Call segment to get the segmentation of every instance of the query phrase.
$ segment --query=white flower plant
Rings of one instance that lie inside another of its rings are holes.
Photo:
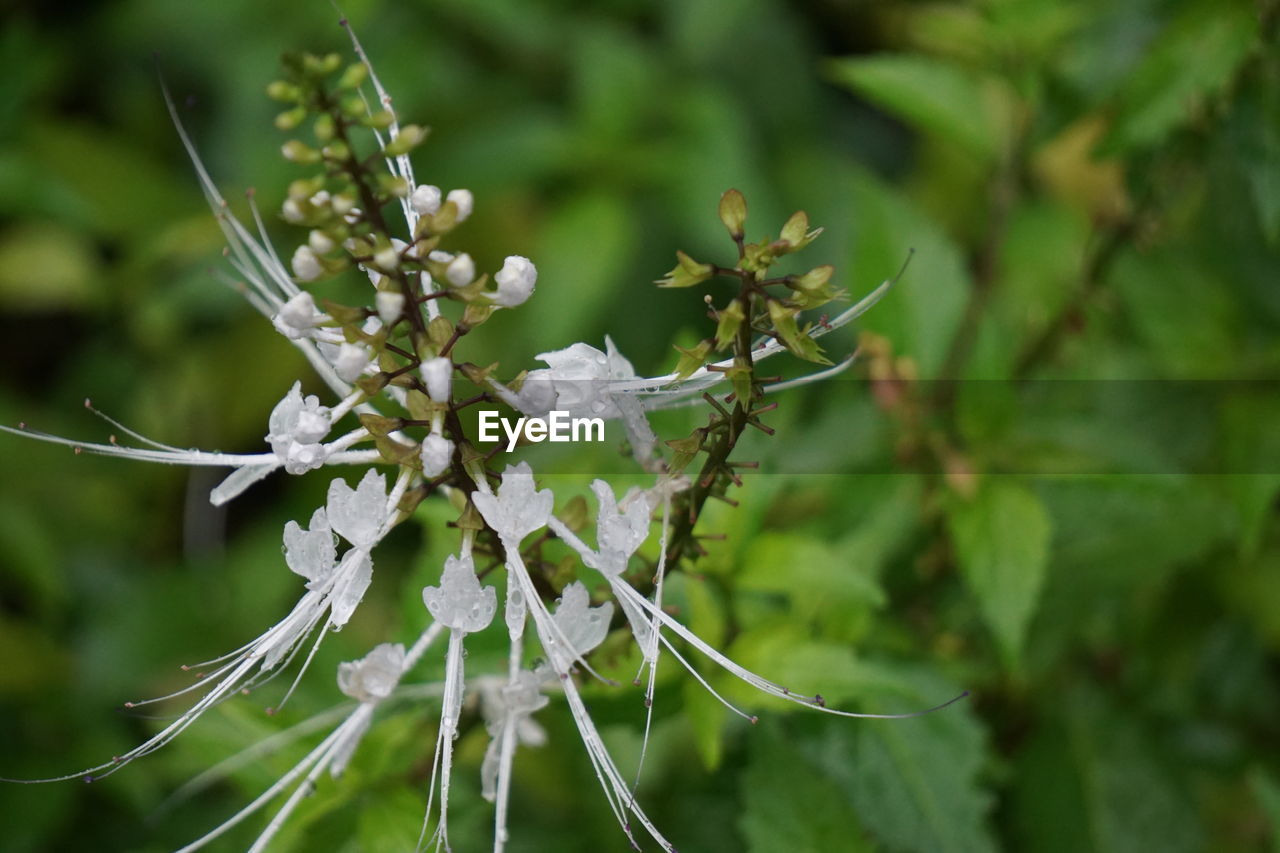
[[[213,706],[286,670],[301,656],[295,687],[325,636],[347,624],[374,578],[373,550],[426,499],[451,501],[459,513],[457,554],[446,559],[437,584],[421,591],[430,624],[409,646],[387,642],[338,670],[337,687],[356,704],[306,757],[242,810],[183,849],[199,849],[280,797],[286,797],[250,849],[263,850],[323,773],[340,776],[385,700],[411,689],[399,683],[444,639],[444,681],[414,693],[440,699],[440,715],[420,846],[449,849],[448,818],[453,748],[468,691],[476,695],[490,739],[482,765],[481,794],[494,804],[494,851],[504,850],[513,764],[520,744],[538,744],[544,737],[533,716],[554,701],[567,705],[610,810],[633,848],[637,826],[664,850],[676,849],[647,814],[609,752],[580,694],[579,678],[599,678],[588,658],[616,623],[634,639],[648,676],[643,695],[647,744],[657,666],[664,649],[733,713],[756,720],[721,697],[683,655],[693,650],[765,694],[844,717],[894,717],[835,710],[744,668],[698,637],[663,607],[663,577],[698,555],[694,530],[704,503],[743,483],[729,455],[747,427],[772,432],[760,419],[765,395],[845,369],[852,359],[792,382],[762,384],[755,366],[782,351],[830,366],[814,340],[862,315],[891,287],[891,280],[835,317],[800,327],[797,314],[844,297],[831,286],[832,267],[822,266],[802,275],[768,277],[772,264],[818,237],[803,212],[793,215],[776,239],[745,242],[746,202],[735,189],[723,194],[719,213],[738,250],[733,267],[697,262],[684,254],[659,286],[690,287],[724,276],[738,291],[723,308],[705,296],[716,332],[683,354],[674,373],[641,378],[608,338],[604,352],[583,342],[536,356],[547,365],[505,382],[460,356],[462,338],[498,310],[514,310],[534,295],[538,269],[527,257],[509,256],[490,284],[468,254],[441,248],[474,208],[472,193],[416,183],[409,153],[427,135],[421,127],[400,124],[354,33],[356,62],[344,68],[338,54],[286,58],[287,78],[268,86],[269,96],[288,105],[275,122],[286,132],[310,121],[316,144],[294,139],[282,146],[285,158],[320,170],[291,184],[281,218],[310,230],[285,267],[268,239],[256,207],[253,231],[231,213],[169,103],[173,120],[228,244],[228,260],[246,284],[245,297],[312,365],[336,401],[326,406],[295,383],[267,418],[269,453],[232,454],[186,450],[157,443],[111,422],[144,447],[80,442],[21,428],[4,430],[90,452],[136,460],[233,469],[209,498],[222,505],[278,468],[296,476],[327,466],[368,466],[355,488],[337,477],[305,528],[292,520],[283,528],[284,564],[305,580],[305,592],[285,618],[239,649],[200,665],[195,683],[174,695],[198,698],[148,741],[104,764],[59,779],[99,780],[168,744]],[[459,412],[479,401],[500,402],[532,417],[555,409],[621,421],[631,453],[653,485],[617,498],[610,484],[597,479],[594,546],[578,534],[586,519],[572,523],[526,462],[508,466],[498,477],[489,464],[502,445],[487,452],[468,435]],[[497,591],[477,574],[477,556],[506,569],[502,618],[511,645],[506,673],[468,676],[463,668],[466,636],[496,628]],[[584,571],[599,573],[612,599],[595,604],[580,580],[554,591],[524,543],[538,531],[569,546]],[[652,409],[702,403],[710,405],[709,421],[689,436],[660,443],[645,416]],[[368,305],[351,306],[316,297],[308,288],[355,266],[372,285]],[[659,556],[643,593],[632,580],[637,551],[658,526]],[[466,401],[453,393],[459,376],[481,392]],[[404,238],[392,237],[392,209],[404,219]],[[340,424],[353,418],[360,425],[335,436]]]

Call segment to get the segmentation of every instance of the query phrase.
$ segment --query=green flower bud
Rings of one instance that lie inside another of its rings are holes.
[[[744,223],[747,215],[747,207],[745,199],[741,192],[736,189],[730,189],[723,194],[719,203],[719,216],[732,238],[736,241],[742,239]]]
[[[357,416],[362,426],[375,436],[383,436],[401,429],[404,425],[403,419],[384,416],[372,413],[361,413]]]
[[[672,458],[668,461],[668,469],[673,472],[680,472],[690,464],[701,448],[705,435],[699,428],[686,438],[668,440],[664,443],[674,451]]]
[[[826,286],[835,270],[833,265],[822,265],[811,270],[803,275],[792,279],[791,283],[796,289],[807,292],[816,291]]]
[[[387,173],[379,173],[377,181],[380,189],[386,196],[400,198],[407,197],[409,193],[409,184],[406,179],[398,176],[394,176]]]
[[[385,109],[365,116],[360,120],[365,126],[381,130],[389,127],[394,122],[395,118],[394,114],[389,110]],[[354,115],[360,115],[365,112],[365,108],[363,104],[359,99],[355,99],[360,105],[359,111]]]
[[[340,55],[336,53],[331,53],[321,57],[311,54],[304,55],[302,62],[303,71],[310,76],[318,78],[327,76],[333,73],[341,66],[342,60]]]
[[[383,150],[384,155],[388,157],[398,157],[409,153],[427,137],[427,130],[417,125],[406,125],[400,129],[394,138],[387,143]]]
[[[284,103],[295,102],[299,100],[301,96],[301,92],[298,86],[283,80],[276,80],[269,84],[266,89],[266,93],[269,98],[276,101]]]
[[[736,336],[745,318],[745,313],[740,299],[733,299],[726,308],[719,312],[715,342],[716,349],[724,349],[730,345]]]
[[[714,267],[710,264],[700,264],[681,251],[676,251],[679,263],[665,277],[656,281],[659,287],[671,287],[678,288],[694,286],[708,280],[714,273]]]
[[[350,158],[350,149],[345,143],[340,140],[335,140],[325,145],[322,150],[323,156],[331,161],[344,162]]]
[[[351,119],[361,119],[367,115],[367,107],[365,102],[360,96],[350,96],[342,100],[341,105],[341,109],[344,116]]]
[[[337,83],[337,89],[345,91],[357,90],[364,83],[368,76],[368,70],[363,62],[358,62],[350,65],[346,68]]]
[[[478,303],[472,303],[467,305],[464,311],[462,319],[462,324],[470,328],[474,328],[486,322],[495,310],[494,306],[488,305],[482,305]]]
[[[682,355],[676,367],[677,378],[681,380],[685,379],[703,366],[712,350],[713,341],[709,340],[704,340],[694,347],[689,349],[678,346],[674,346]]]
[[[736,362],[734,366],[724,372],[730,381],[737,399],[745,406],[749,404],[753,397],[752,376],[752,370],[745,363]]]
[[[282,153],[285,159],[300,164],[310,164],[319,162],[321,158],[320,152],[297,139],[286,142],[282,147]]]
[[[780,237],[788,246],[781,249],[780,253],[794,252],[804,248],[821,234],[824,229],[818,228],[810,231],[807,214],[803,211],[797,211],[787,222],[783,227]]]
[[[333,139],[335,132],[335,123],[333,117],[327,113],[323,113],[318,116],[313,124],[313,131],[317,140],[322,143],[326,143]]]
[[[798,329],[796,318],[799,309],[787,306],[778,301],[770,301],[769,306],[770,317],[773,328],[789,351],[801,358],[821,364],[832,364],[822,354],[822,350],[808,334],[811,325],[802,330]]]
[[[298,127],[306,117],[307,113],[306,108],[299,106],[292,109],[281,112],[275,117],[274,122],[276,128],[282,131],[290,131]]]

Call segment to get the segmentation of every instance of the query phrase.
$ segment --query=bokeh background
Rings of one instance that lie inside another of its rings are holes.
[[[867,0],[350,1],[346,9],[404,115],[434,128],[417,157],[419,179],[476,192],[478,210],[458,236],[486,270],[513,252],[533,257],[541,272],[537,296],[473,345],[515,371],[542,351],[610,334],[643,372],[670,369],[672,347],[705,335],[699,293],[653,289],[680,247],[702,260],[732,256],[714,212],[721,191],[738,186],[751,203],[750,237],[763,236],[800,207],[828,231],[805,253],[858,295],[892,275],[915,248],[902,282],[854,331],[825,340],[833,356],[863,349],[848,377],[780,398],[776,438],[751,446],[764,469],[708,527],[729,537],[671,587],[685,619],[744,663],[847,708],[917,710],[969,689],[972,697],[935,715],[894,723],[835,720],[729,693],[763,714],[755,728],[729,715],[666,664],[641,799],[682,851],[1271,850],[1280,821],[1280,516],[1280,58],[1275,0],[996,0],[928,3]],[[265,209],[276,209],[295,170],[280,159],[265,88],[284,49],[346,50],[336,14],[325,1],[7,4],[0,56],[0,421],[97,441],[114,431],[82,409],[84,397],[148,435],[178,445],[252,452],[260,447],[268,411],[306,366],[215,274],[221,244],[159,95],[157,66],[227,197],[254,186]],[[120,705],[184,684],[177,665],[239,646],[286,612],[300,586],[280,561],[280,527],[321,503],[326,477],[269,479],[221,513],[202,501],[219,476],[92,457],[0,434],[0,776],[39,777],[80,770],[142,741],[158,723]],[[328,642],[290,708],[273,720],[262,713],[282,688],[221,706],[172,746],[101,782],[0,787],[3,850],[169,850],[215,826],[299,758],[305,738],[174,801],[167,797],[202,769],[338,701],[332,667],[423,624],[419,592],[451,546],[437,511],[385,544],[373,590],[351,626]],[[325,780],[278,842],[279,850],[411,850],[423,807],[436,710],[428,703],[394,708],[342,781]],[[624,850],[562,705],[540,713],[550,743],[520,752],[510,850]],[[492,813],[477,793],[484,729],[467,710],[452,803],[456,850],[486,849]],[[624,766],[634,766],[643,709],[630,689],[589,688],[593,710]],[[619,635],[599,655],[620,674],[630,664]],[[480,642],[467,664],[479,671],[502,654]],[[263,823],[256,820],[217,849],[241,849]],[[283,254],[302,238],[272,221]]]

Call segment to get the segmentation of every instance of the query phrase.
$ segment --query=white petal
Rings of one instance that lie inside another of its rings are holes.
[[[385,519],[387,498],[385,477],[371,468],[363,477],[356,490],[352,490],[343,479],[334,479],[329,486],[327,508],[330,525],[340,535],[357,548],[371,548],[379,538],[382,523]]]

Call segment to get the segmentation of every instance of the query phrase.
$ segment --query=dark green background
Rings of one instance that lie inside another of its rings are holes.
[[[445,0],[430,3],[353,2],[346,8],[404,116],[434,128],[416,160],[420,180],[475,190],[478,209],[457,238],[490,271],[510,252],[532,256],[541,271],[535,299],[497,319],[469,351],[519,370],[538,352],[611,334],[643,372],[670,369],[671,343],[705,335],[699,293],[653,289],[679,247],[704,260],[731,258],[714,206],[730,185],[747,194],[753,239],[801,207],[828,232],[804,254],[858,295],[894,273],[912,246],[917,252],[899,287],[868,317],[859,377],[780,397],[776,438],[751,445],[766,470],[707,525],[731,538],[671,589],[684,619],[748,666],[850,709],[918,709],[970,688],[970,700],[923,719],[891,723],[843,721],[776,707],[714,681],[763,716],[755,729],[728,718],[666,659],[642,801],[681,850],[1266,850],[1280,821],[1278,399],[1273,386],[1219,382],[1280,379],[1280,79],[1274,1],[996,0],[975,3]],[[165,112],[154,72],[158,63],[210,168],[230,199],[252,185],[269,211],[298,172],[281,161],[264,88],[283,49],[346,49],[326,2],[141,2],[8,7],[0,47],[0,419],[98,441],[111,431],[81,408],[84,396],[146,434],[182,446],[257,451],[269,409],[306,365],[214,275],[221,243]],[[98,459],[0,434],[0,776],[42,776],[79,770],[141,742],[156,725],[119,705],[184,684],[176,665],[236,647],[281,617],[300,590],[279,556],[280,527],[322,502],[327,476],[270,479],[221,513],[201,502],[218,475]],[[96,785],[0,786],[4,850],[162,850],[209,830],[298,759],[289,749],[161,813],[164,797],[204,767],[337,700],[333,666],[423,624],[419,593],[451,545],[438,513],[385,543],[371,594],[349,628],[328,642],[290,710],[274,721],[261,715],[281,688],[223,706],[171,747]],[[409,850],[417,834],[437,710],[429,703],[389,715],[340,784],[325,781],[280,840],[280,850]],[[624,849],[561,703],[540,713],[550,744],[519,753],[510,850]],[[477,794],[484,731],[467,711],[453,796],[455,848],[486,849],[491,813]],[[638,691],[591,688],[591,707],[625,768],[633,766],[642,714]],[[470,671],[499,668],[500,637],[475,643]],[[635,662],[619,632],[598,657],[620,674]],[[826,339],[833,356],[853,350],[855,333]],[[302,236],[273,223],[282,253]],[[263,821],[252,822],[226,846],[243,847]]]

